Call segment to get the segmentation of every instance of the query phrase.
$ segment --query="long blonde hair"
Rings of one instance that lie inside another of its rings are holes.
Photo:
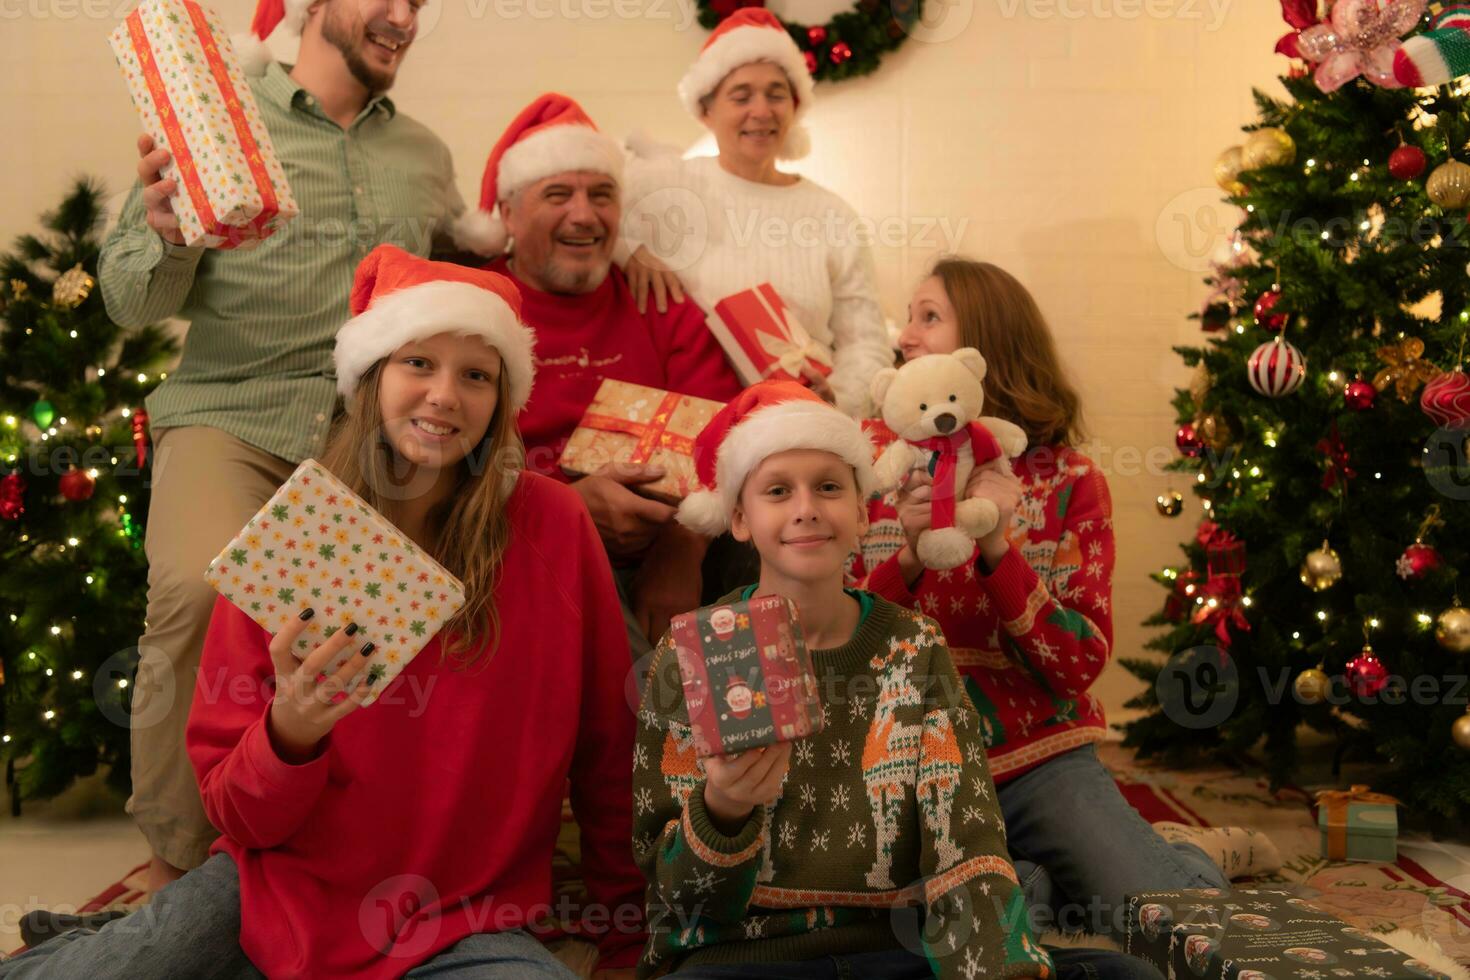
[[[503,366],[497,382],[498,402],[484,438],[458,465],[460,478],[448,498],[431,512],[428,522],[432,543],[429,553],[465,585],[466,603],[441,631],[444,636],[443,654],[458,667],[469,667],[486,648],[493,654],[499,637],[499,617],[493,598],[502,558],[510,537],[506,504],[518,472],[524,468],[524,448],[509,404],[509,376]],[[346,412],[331,433],[322,464],[377,511],[394,521],[397,499],[390,476],[398,460],[386,437],[379,407],[380,378],[384,360],[380,360],[362,376]]]
[[[960,346],[978,348],[989,367],[984,381],[987,412],[1021,426],[1032,447],[1057,444],[1077,446],[1085,436],[1079,396],[1060,364],[1053,335],[1031,293],[1013,276],[994,264],[947,256],[936,263],[931,274],[938,277],[957,316]]]

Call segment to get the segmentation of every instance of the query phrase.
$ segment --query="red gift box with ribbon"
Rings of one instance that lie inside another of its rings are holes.
[[[826,377],[833,371],[830,352],[813,340],[770,283],[762,284],[728,296],[715,303],[707,321],[743,384],[748,385],[771,379],[808,383],[807,371]]]
[[[655,481],[636,485],[635,491],[675,506],[698,485],[694,461],[694,438],[723,406],[720,402],[605,378],[570,438],[558,462],[562,469],[573,475],[591,475],[607,464],[632,466],[655,465],[663,467],[666,475]]]
[[[251,249],[299,212],[250,88],[217,14],[190,0],[143,0],[108,37],[146,132],[172,155],[161,176],[175,181],[178,188],[170,200],[186,244],[222,249]]]
[[[1211,577],[1225,575],[1239,575],[1244,573],[1246,566],[1246,553],[1245,544],[1232,533],[1207,520],[1200,523],[1197,534],[1197,541],[1205,549],[1208,573]]]

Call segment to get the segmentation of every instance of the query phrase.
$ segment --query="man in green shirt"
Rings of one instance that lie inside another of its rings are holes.
[[[386,241],[426,257],[464,206],[455,187],[450,151],[429,129],[399,112],[386,94],[415,36],[420,0],[287,0],[261,0],[254,27],[263,40],[277,24],[302,36],[295,66],[271,63],[250,83],[301,213],[252,251],[223,251],[184,246],[168,202],[178,185],[160,174],[170,155],[144,135],[139,143],[139,179],[101,253],[100,281],[109,314],[125,327],[177,316],[189,322],[181,362],[147,401],[155,445],[152,497],[148,523],[149,599],[133,705],[132,794],[128,807],[152,848],[151,890],[202,863],[218,834],[206,818],[184,742],[202,645],[216,596],[202,578],[207,565],[303,459],[321,452],[337,399],[331,367],[335,332],[349,317],[348,299],[356,265],[375,246]],[[199,678],[201,709],[230,690],[221,678]]]

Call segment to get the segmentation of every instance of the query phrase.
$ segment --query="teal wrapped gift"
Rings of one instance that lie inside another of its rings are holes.
[[[1345,791],[1320,791],[1317,796],[1321,855],[1330,859],[1359,861],[1392,862],[1396,860],[1398,824],[1396,810],[1399,801],[1389,795],[1372,792],[1366,785],[1355,785]]]

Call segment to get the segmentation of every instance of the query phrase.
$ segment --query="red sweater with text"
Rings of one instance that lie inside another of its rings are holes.
[[[1013,469],[1023,484],[1023,495],[1006,534],[1011,549],[989,576],[977,556],[949,571],[926,570],[912,592],[905,583],[895,555],[904,542],[892,494],[870,502],[870,529],[852,566],[852,577],[867,589],[938,620],[982,722],[993,778],[1000,784],[1061,753],[1105,738],[1106,724],[1101,704],[1087,691],[1108,663],[1112,641],[1111,582],[1115,553],[1110,495],[1104,476],[1087,457],[1068,447],[1054,447],[1013,460]],[[881,450],[894,436],[880,424],[871,433]]]
[[[725,403],[743,389],[716,338],[707,328],[705,312],[694,302],[668,303],[668,313],[659,314],[650,296],[647,314],[640,314],[622,271],[614,265],[600,287],[587,294],[553,294],[534,289],[515,277],[506,257],[498,258],[484,267],[513,278],[522,294],[522,318],[535,334],[535,380],[531,397],[517,421],[526,448],[528,470],[564,481],[569,479],[557,465],[563,448],[605,377]]]
[[[601,966],[632,966],[643,943],[643,879],[631,851],[631,773],[635,718],[623,692],[630,658],[616,593],[595,527],[576,493],[553,481],[522,473],[506,506],[512,525],[494,599],[499,617],[499,645],[465,670],[443,660],[438,636],[384,689],[377,702],[344,716],[306,764],[292,766],[276,755],[265,726],[274,674],[265,631],[223,597],[217,602],[206,640],[186,737],[207,816],[223,834],[211,850],[229,852],[240,869],[241,946],[254,965],[269,976],[398,978],[472,933],[517,929],[544,912],[552,897],[552,859],[567,782],[581,834],[584,873],[593,905],[585,920],[602,953]],[[615,928],[592,930],[594,913]]]

